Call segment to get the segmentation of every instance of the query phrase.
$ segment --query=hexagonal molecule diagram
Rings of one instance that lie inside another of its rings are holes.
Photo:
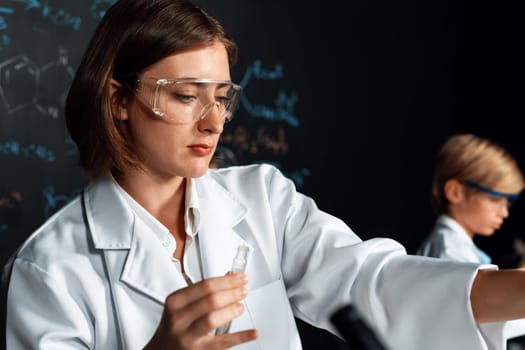
[[[4,62],[0,63],[0,97],[5,106],[6,110],[10,114],[32,103],[36,100],[37,88],[39,81],[39,70],[30,59],[23,55],[19,55]]]
[[[27,57],[23,55],[19,55],[4,62],[0,63],[0,97],[8,113],[11,114],[31,104],[43,115],[57,118],[61,109],[65,104],[68,89],[72,81],[74,74],[74,70],[69,64],[66,50],[61,49],[57,59],[46,64],[39,68]]]

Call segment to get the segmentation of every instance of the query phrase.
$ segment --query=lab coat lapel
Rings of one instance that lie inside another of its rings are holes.
[[[182,274],[178,271],[168,255],[158,241],[153,232],[140,220],[135,220],[133,234],[132,245],[127,256],[121,277],[121,281],[133,288],[163,304],[167,296],[173,292],[179,289],[187,286]]]
[[[133,215],[110,177],[107,177],[86,188],[84,199],[86,217],[93,240],[95,248],[103,250],[110,279],[114,282],[120,280],[139,292],[144,294],[163,304],[167,295],[187,285],[183,278],[148,227]],[[158,271],[164,271],[160,279]]]
[[[222,276],[231,270],[233,260],[236,254],[237,248],[244,240],[233,231],[230,225],[224,222],[219,222],[221,216],[216,216],[215,220],[215,224],[211,224],[203,225],[199,233],[200,248],[202,259],[203,274],[205,278],[209,277]]]
[[[249,246],[241,236],[234,230],[234,226],[243,218],[247,210],[241,203],[236,200],[223,188],[213,180],[209,181],[205,181],[201,179],[194,180],[195,188],[194,195],[198,196],[201,217],[206,219],[202,221],[198,230],[200,250],[202,260],[203,274],[205,278],[225,275],[231,268],[238,246],[243,243]]]

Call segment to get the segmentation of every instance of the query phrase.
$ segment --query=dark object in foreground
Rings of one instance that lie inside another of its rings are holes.
[[[373,331],[364,321],[357,310],[353,305],[349,304],[337,310],[332,316],[330,320],[340,333],[341,335],[346,341],[352,350],[387,350],[385,346],[382,344]]]

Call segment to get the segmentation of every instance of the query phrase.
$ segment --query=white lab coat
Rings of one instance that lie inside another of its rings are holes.
[[[353,302],[391,350],[428,350],[459,349],[464,350],[503,349],[497,326],[490,335],[480,332],[473,318],[469,300],[470,288],[479,265],[406,255],[404,248],[393,240],[377,238],[362,242],[342,221],[319,210],[311,199],[296,192],[292,182],[268,164],[210,170],[191,185],[191,195],[201,217],[198,233],[204,277],[222,276],[229,270],[238,244],[244,242],[252,248],[246,271],[249,279],[245,313],[233,321],[231,331],[256,327],[260,334],[257,340],[234,348],[241,350],[298,350],[302,348],[293,316],[337,334],[329,320],[330,315],[348,302]],[[187,284],[148,227],[134,215],[108,177],[88,185],[83,199],[78,197],[50,219],[25,242],[14,261],[8,294],[7,323],[8,349],[141,349],[152,336],[160,319],[166,296]]]
[[[418,255],[447,259],[464,262],[481,263],[492,260],[480,248],[476,246],[473,240],[459,223],[451,217],[445,214],[441,214],[437,219],[432,231],[417,250]],[[506,322],[504,330],[504,337],[510,339],[520,336],[525,335],[525,319],[519,319]],[[487,326],[483,324],[482,329]]]
[[[453,260],[458,261],[480,263],[485,263],[490,261],[490,257],[485,257],[486,253],[476,246],[473,240],[458,222],[446,214],[442,214],[437,218],[433,229],[418,249],[417,254],[419,255]]]

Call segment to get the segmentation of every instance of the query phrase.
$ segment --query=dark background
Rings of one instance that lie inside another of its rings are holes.
[[[232,69],[232,79],[243,84],[243,100],[235,119],[225,130],[222,145],[232,150],[240,163],[271,162],[294,180],[300,190],[316,200],[320,208],[341,217],[364,239],[379,236],[394,238],[406,246],[408,252],[413,253],[431,228],[434,218],[430,205],[430,185],[434,156],[446,137],[456,132],[472,132],[492,139],[508,149],[525,170],[525,148],[520,126],[523,115],[523,79],[522,28],[517,7],[511,1],[415,0],[372,0],[314,3],[268,0],[197,0],[198,4],[220,19],[240,46],[239,62]],[[65,131],[63,110],[65,95],[75,69],[99,18],[112,1],[2,0],[0,4],[0,257],[3,261],[19,243],[78,192],[85,180],[76,163],[76,151]],[[504,268],[512,254],[512,238],[524,234],[524,202],[518,201],[500,231],[493,237],[475,240]],[[303,331],[313,348],[320,338]]]
[[[401,241],[413,253],[425,234],[430,230],[434,217],[429,204],[433,160],[438,148],[448,135],[458,132],[471,132],[490,138],[506,147],[517,159],[523,170],[525,165],[524,142],[520,125],[523,114],[523,57],[519,44],[523,26],[519,20],[517,6],[507,1],[496,2],[440,1],[372,1],[346,2],[344,9],[331,12],[332,21],[322,30],[327,40],[332,32],[336,45],[323,46],[325,55],[322,59],[331,86],[336,87],[329,97],[332,102],[323,114],[330,117],[329,125],[323,125],[323,156],[325,169],[333,169],[324,184],[313,192],[322,207],[343,218],[363,237],[385,235]],[[498,263],[512,251],[511,237],[523,234],[524,203],[518,201],[501,230],[493,237],[476,240]],[[330,147],[334,139],[339,141],[337,147]]]

